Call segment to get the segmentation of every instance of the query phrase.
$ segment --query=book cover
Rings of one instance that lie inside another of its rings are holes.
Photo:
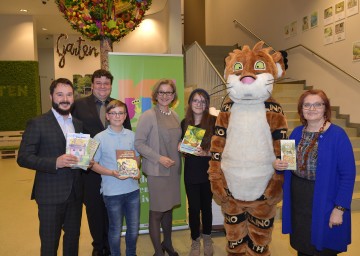
[[[184,135],[184,137],[181,143],[180,147],[180,151],[184,153],[194,154],[194,151],[195,153],[197,147],[200,146],[200,145],[205,134],[206,130],[204,129],[189,125]]]
[[[295,140],[282,140],[280,141],[281,147],[281,160],[282,160],[288,163],[288,170],[296,170],[297,166],[296,165],[296,155]]]
[[[136,155],[134,150],[116,150],[116,155],[118,170],[119,176],[132,177],[137,177],[139,173],[139,170],[136,159]]]
[[[79,158],[79,162],[71,167],[74,168],[80,168],[86,170],[89,165],[91,159],[93,158],[96,151],[99,145],[99,142],[91,138],[89,134],[75,133],[69,133],[67,134],[66,143],[66,153],[69,154],[76,156]]]

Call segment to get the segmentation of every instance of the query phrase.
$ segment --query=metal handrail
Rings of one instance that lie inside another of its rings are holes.
[[[201,69],[205,67],[207,68],[209,73],[204,77],[203,74],[199,76],[199,74],[193,70],[188,73],[186,70],[186,86],[189,85],[194,86],[195,84],[197,88],[201,88],[206,90],[209,92],[211,100],[210,101],[210,106],[218,109],[226,94],[226,82],[223,77],[216,68],[203,49],[196,41],[185,49],[185,54],[186,58],[185,63],[187,63],[195,57],[196,61],[200,60],[200,63],[197,64],[196,67]],[[200,79],[194,78],[188,79],[188,75],[197,77]],[[186,69],[188,68],[188,64],[186,64]],[[201,87],[198,87],[200,82]],[[193,56],[189,58],[189,56]]]
[[[202,47],[199,45],[197,41],[195,41],[187,48],[193,47],[191,46],[196,45],[202,54],[206,59],[210,65],[222,81],[225,85],[226,82],[223,77],[218,71],[214,65],[213,65],[212,61],[208,58],[207,54],[203,51]]]
[[[338,70],[342,72],[356,81],[360,83],[360,79],[352,75],[341,68],[339,67],[335,64],[309,48],[301,44],[299,44],[297,45],[284,50],[287,51],[289,51],[299,47],[301,47],[310,52],[324,61]],[[243,28],[253,36],[259,40],[264,42],[265,45],[274,49],[273,47],[268,44],[249,29],[245,26],[235,19],[234,18],[233,22],[239,25]]]
[[[309,48],[301,44],[298,44],[298,45],[291,47],[285,50],[285,51],[289,51],[296,48],[301,47],[305,49],[318,57],[329,64],[330,65],[342,72],[348,76],[352,78],[356,81],[360,83],[360,79],[352,75],[341,68],[337,66],[337,65],[323,57]]]
[[[265,40],[264,40],[259,37],[253,32],[241,23],[235,19],[234,18],[233,23],[235,23],[239,25],[243,28],[253,36],[260,41],[263,41],[265,46],[266,46],[270,47],[274,49],[274,48],[265,42]]]

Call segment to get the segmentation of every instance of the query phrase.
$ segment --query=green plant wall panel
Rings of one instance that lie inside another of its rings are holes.
[[[0,131],[5,131],[24,130],[27,122],[31,118],[35,117],[41,113],[41,97],[40,92],[39,71],[38,62],[34,61],[0,61],[0,107],[1,111],[0,118]]]

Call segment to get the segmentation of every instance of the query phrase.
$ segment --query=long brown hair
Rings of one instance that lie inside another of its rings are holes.
[[[198,127],[202,128],[206,130],[206,132],[202,141],[201,146],[203,150],[210,150],[211,138],[214,133],[214,123],[215,117],[211,115],[210,116],[209,110],[210,102],[210,98],[206,91],[201,89],[195,89],[191,94],[188,101],[187,112],[186,110],[184,125],[185,129],[190,125],[194,126],[195,125],[194,114],[192,108],[192,101],[195,95],[198,95],[204,98],[205,102],[205,109],[202,115],[202,118],[200,123]]]

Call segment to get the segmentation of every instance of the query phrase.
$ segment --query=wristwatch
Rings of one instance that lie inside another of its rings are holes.
[[[344,212],[346,209],[344,207],[337,205],[333,208],[335,208],[339,210]]]

